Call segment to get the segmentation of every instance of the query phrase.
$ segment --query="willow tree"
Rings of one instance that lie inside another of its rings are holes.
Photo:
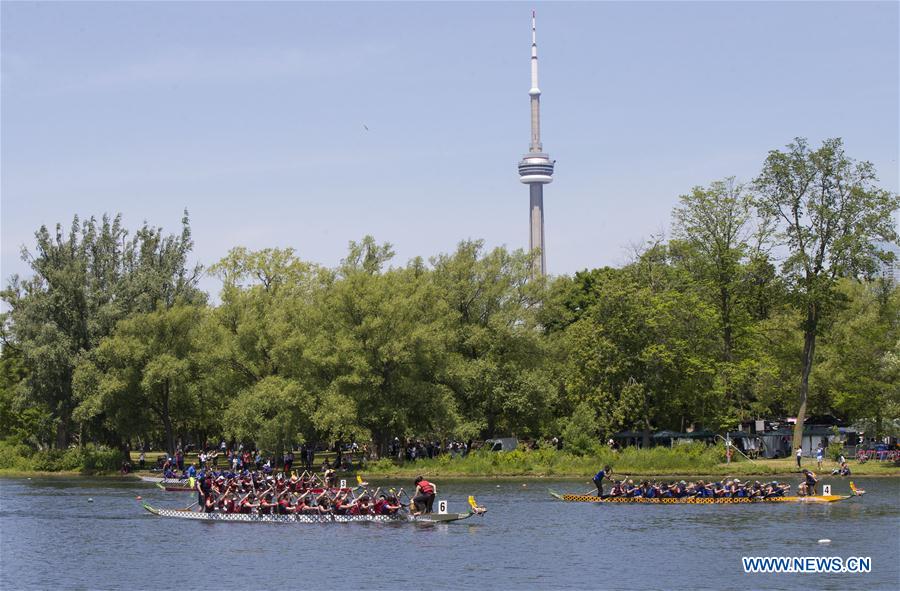
[[[320,325],[307,353],[321,375],[329,377],[313,421],[321,431],[337,439],[348,436],[370,437],[383,452],[393,436],[447,432],[456,423],[456,415],[451,391],[436,379],[443,370],[446,352],[442,305],[439,294],[421,260],[416,258],[405,268],[385,269],[393,254],[390,244],[378,244],[368,235],[360,242],[351,242],[348,254],[337,271],[337,280],[327,290],[320,303]]]
[[[876,172],[872,163],[853,160],[845,155],[842,141],[838,138],[825,140],[820,148],[811,151],[805,139],[797,138],[785,151],[771,150],[755,183],[756,203],[760,210],[777,223],[776,240],[785,251],[782,270],[794,301],[803,314],[804,343],[802,352],[797,417],[793,440],[794,451],[801,445],[809,391],[809,379],[815,359],[816,342],[822,320],[836,307],[835,286],[838,278],[873,272],[878,260],[886,256],[875,243],[895,241],[897,237],[891,215],[900,205],[898,196],[877,186]]]
[[[536,317],[543,283],[530,280],[532,255],[521,250],[511,252],[504,248],[497,248],[485,253],[483,241],[462,241],[453,253],[440,255],[431,259],[434,266],[433,279],[442,299],[448,350],[446,370],[440,380],[453,390],[464,421],[457,430],[458,435],[491,437],[500,435],[537,436],[548,421],[556,393],[549,374],[547,341],[537,327]]]
[[[149,424],[161,428],[167,452],[174,454],[176,434],[184,431],[198,414],[200,403],[199,390],[203,382],[199,339],[205,308],[191,305],[177,305],[171,308],[161,307],[154,312],[134,314],[118,323],[113,334],[102,340],[99,346],[77,366],[74,377],[75,396],[79,403],[75,412],[76,417],[85,420],[100,416],[107,427],[124,439],[145,435]]]
[[[237,246],[210,269],[210,273],[222,280],[221,303],[211,314],[219,339],[208,348],[210,363],[217,368],[215,381],[210,384],[210,391],[228,404],[223,419],[225,434],[246,442],[253,441],[263,449],[279,453],[284,447],[311,435],[310,417],[315,405],[309,391],[318,391],[322,386],[312,379],[305,351],[316,330],[310,324],[311,308],[322,285],[329,280],[326,271],[297,257],[293,249],[266,248],[255,252]]]
[[[111,334],[118,321],[135,312],[149,312],[159,307],[170,307],[179,301],[205,301],[205,296],[196,287],[200,268],[187,266],[187,258],[193,245],[186,211],[180,234],[165,235],[162,230],[145,224],[129,239],[120,216],[82,221],[76,216],[67,232],[59,223],[53,231],[43,225],[35,234],[35,250],[23,248],[22,257],[33,273],[27,278],[12,277],[1,298],[10,306],[6,320],[10,339],[22,352],[27,375],[21,389],[25,404],[45,406],[52,412],[56,427],[56,446],[62,448],[69,443],[72,433],[72,414],[78,401],[73,396],[73,375],[79,360],[93,350],[103,338]]]

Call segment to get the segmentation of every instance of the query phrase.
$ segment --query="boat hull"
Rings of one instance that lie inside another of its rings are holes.
[[[407,514],[381,515],[334,515],[330,514],[312,515],[307,514],[295,515],[268,515],[246,514],[207,513],[183,509],[172,509],[156,508],[144,503],[143,508],[152,514],[162,517],[185,519],[212,522],[279,523],[306,523],[310,524],[371,522],[380,523],[410,522],[419,523],[443,523],[463,520],[469,518],[474,513],[462,513],[430,514],[419,516],[411,516]]]
[[[146,482],[155,483],[161,482],[165,480],[163,477],[153,476],[145,476],[141,475],[137,477],[142,481]]]
[[[159,488],[164,490],[167,492],[190,492],[196,490],[186,485],[177,484],[173,484],[155,483]]]
[[[568,502],[582,502],[612,504],[748,504],[771,503],[830,503],[850,499],[851,495],[788,496],[765,498],[748,498],[744,497],[732,498],[706,498],[692,497],[670,498],[618,497],[598,497],[594,495],[560,494],[550,491],[551,496],[560,500]]]

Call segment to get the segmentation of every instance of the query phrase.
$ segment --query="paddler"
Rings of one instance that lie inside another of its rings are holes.
[[[414,515],[418,515],[423,512],[427,513],[431,513],[433,504],[436,494],[436,486],[423,478],[422,476],[418,476],[415,480],[416,486],[412,501],[413,501]]]
[[[604,497],[603,488],[603,482],[602,482],[604,478],[611,480],[612,469],[608,464],[593,477],[593,482],[597,488],[597,497]]]
[[[336,480],[336,474],[335,470],[329,467],[330,468],[325,469],[323,476],[324,486],[326,489],[333,488]]]
[[[402,507],[399,501],[393,495],[389,496],[385,494],[381,494],[380,498],[374,505],[374,512],[378,515],[391,515],[397,513]]]
[[[810,496],[816,496],[816,487],[818,480],[813,472],[809,470],[805,469],[803,471],[805,480],[806,488],[806,494]]]

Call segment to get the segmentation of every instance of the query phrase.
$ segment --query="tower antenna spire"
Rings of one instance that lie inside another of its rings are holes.
[[[544,276],[546,272],[546,255],[544,235],[543,186],[551,182],[554,169],[554,163],[547,154],[543,152],[540,131],[540,97],[541,93],[538,83],[538,66],[536,32],[536,12],[532,9],[531,78],[531,86],[529,91],[531,116],[531,139],[528,152],[517,165],[521,183],[529,184],[530,202],[530,249],[532,253],[532,278]]]
[[[536,33],[536,12],[532,9],[532,34],[531,57],[531,87],[529,91],[531,99],[531,139],[530,152],[542,152],[542,147],[540,136],[540,96],[541,92],[538,83],[538,63]]]

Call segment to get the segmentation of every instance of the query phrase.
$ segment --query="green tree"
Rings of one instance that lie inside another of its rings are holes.
[[[35,274],[26,280],[13,275],[2,296],[10,308],[8,315],[10,339],[22,352],[27,373],[23,394],[28,405],[43,405],[51,410],[56,427],[55,446],[62,448],[70,441],[72,414],[76,405],[72,385],[74,371],[79,359],[110,334],[118,321],[133,312],[153,310],[157,305],[173,305],[177,300],[202,301],[205,297],[196,288],[198,270],[186,269],[186,258],[193,245],[186,212],[180,236],[163,236],[162,231],[144,225],[130,241],[118,215],[112,219],[105,215],[99,223],[94,217],[82,222],[75,217],[67,234],[58,223],[53,234],[43,225],[36,234],[35,253],[23,249],[22,256]]]
[[[741,277],[741,263],[747,254],[752,210],[751,196],[742,184],[736,183],[734,177],[722,181],[713,182],[708,188],[695,187],[690,194],[680,196],[680,206],[673,211],[675,235],[689,243],[700,254],[696,259],[696,275],[715,295],[713,299],[719,317],[722,345],[721,360],[730,364],[734,359],[734,331],[737,293]]]
[[[310,416],[318,406],[318,397],[305,392],[320,392],[325,386],[325,377],[317,374],[306,354],[306,349],[319,329],[316,308],[326,285],[333,281],[332,274],[297,257],[293,249],[267,249],[252,251],[239,247],[231,250],[226,257],[210,268],[210,273],[222,279],[221,303],[211,316],[213,322],[207,355],[216,377],[209,387],[215,397],[226,402],[224,428],[231,435],[246,441],[253,441],[271,451],[280,451],[282,445],[299,439],[298,434],[302,429],[304,439],[314,435]],[[258,409],[259,415],[247,416],[248,409]],[[290,405],[280,410],[277,405]]]
[[[178,305],[171,308],[161,308],[154,312],[134,314],[118,323],[113,335],[104,339],[91,355],[82,359],[75,372],[75,391],[79,403],[75,416],[83,421],[101,416],[105,426],[125,439],[145,435],[149,423],[161,427],[167,451],[175,453],[175,433],[188,431],[199,410],[198,390],[203,381],[198,361],[201,357],[198,341],[198,327],[202,326],[204,309],[198,306]]]
[[[823,338],[822,356],[811,378],[816,390],[822,390],[825,395],[823,407],[832,408],[852,421],[867,421],[872,425],[875,438],[884,435],[885,420],[900,417],[900,375],[891,360],[900,340],[900,290],[882,281],[864,283],[845,279],[839,282],[836,289],[847,301],[846,306],[836,314],[835,320]]]
[[[550,420],[557,389],[553,383],[546,340],[543,336],[536,319],[543,288],[543,283],[530,280],[531,256],[523,251],[510,252],[500,247],[485,254],[483,241],[463,241],[454,253],[432,258],[434,282],[443,303],[441,310],[445,318],[442,329],[447,335],[448,359],[446,370],[439,379],[454,391],[464,422],[457,431],[464,436],[493,436],[502,435],[537,436]]]
[[[228,405],[223,421],[226,434],[242,441],[253,441],[261,449],[274,451],[279,453],[293,443],[304,439],[304,434],[310,431],[310,422],[313,411],[313,399],[296,380],[292,380],[278,376],[269,376],[241,391]]]
[[[573,399],[573,404],[589,403],[597,410],[600,429],[607,434],[621,428],[636,427],[644,432],[645,443],[649,443],[649,432],[655,428],[681,429],[690,421],[714,416],[716,404],[710,397],[713,372],[712,359],[715,320],[714,311],[690,291],[666,287],[668,269],[659,263],[640,260],[622,270],[607,270],[592,277],[593,299],[579,319],[565,329],[566,361],[564,371],[567,395]],[[659,249],[648,256],[659,257]]]
[[[383,452],[392,436],[445,432],[453,428],[457,418],[452,393],[437,380],[445,359],[445,350],[440,297],[421,261],[413,261],[407,268],[383,270],[393,253],[389,244],[380,245],[367,236],[361,243],[351,243],[349,252],[338,271],[339,278],[325,292],[319,306],[319,329],[307,352],[319,375],[327,376],[327,385],[322,393],[322,403],[316,412],[315,421],[333,437],[352,435],[371,436]]]
[[[774,150],[769,153],[761,173],[755,182],[756,204],[763,213],[777,222],[777,241],[787,251],[781,268],[794,301],[803,314],[804,347],[802,352],[797,417],[793,440],[795,451],[801,442],[809,393],[809,379],[813,368],[817,338],[822,320],[835,308],[835,283],[839,278],[873,271],[878,258],[886,256],[875,245],[876,240],[895,241],[897,236],[890,216],[900,205],[898,196],[876,186],[877,179],[872,163],[854,161],[846,156],[841,139],[828,139],[818,150],[810,150],[805,139],[798,138],[783,151]]]

